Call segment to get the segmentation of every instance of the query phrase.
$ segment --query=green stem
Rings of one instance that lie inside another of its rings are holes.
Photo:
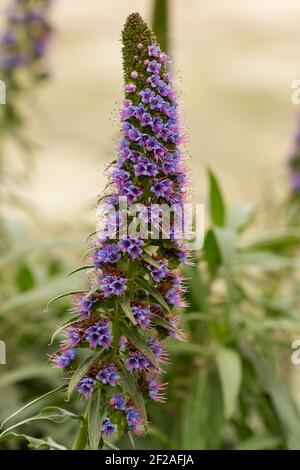
[[[77,434],[72,447],[72,450],[84,450],[87,442],[87,418],[88,408],[87,406],[82,422],[81,420],[80,428]]]

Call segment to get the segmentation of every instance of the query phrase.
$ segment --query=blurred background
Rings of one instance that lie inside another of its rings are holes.
[[[1,282],[0,337],[7,343],[7,365],[0,365],[0,413],[4,417],[25,402],[59,384],[59,373],[46,367],[51,334],[65,318],[68,303],[63,300],[46,312],[45,305],[50,298],[81,285],[82,276],[67,279],[67,273],[81,264],[80,256],[87,249],[86,238],[94,230],[96,201],[106,185],[105,168],[115,155],[118,138],[117,111],[122,98],[122,65],[120,33],[127,14],[138,10],[151,25],[153,13],[153,0],[90,0],[86,3],[78,0],[53,0],[48,17],[53,29],[45,63],[50,76],[43,83],[29,82],[18,97],[26,123],[22,130],[30,141],[30,150],[21,148],[12,134],[0,138],[2,169],[14,175],[21,171],[23,176],[8,185],[2,179],[2,193],[9,191],[11,197],[0,205],[7,240],[0,257]],[[277,210],[288,192],[287,164],[298,109],[291,101],[291,83],[300,77],[299,44],[300,3],[296,0],[201,0],[169,0],[169,50],[174,58],[173,70],[180,100],[182,118],[188,138],[187,149],[192,180],[192,196],[196,202],[207,202],[206,167],[212,167],[222,184],[229,206],[237,201],[255,204],[259,209],[257,226],[250,228],[254,238],[263,229],[286,228],[284,220],[277,219]],[[267,401],[273,410],[262,426],[257,417],[251,415],[247,424],[238,422],[236,433],[228,432],[229,422],[217,424],[226,437],[218,442],[191,442],[188,432],[180,442],[179,434],[193,416],[194,404],[173,422],[172,442],[164,436],[159,411],[153,410],[152,446],[208,448],[235,446],[260,430],[264,437],[260,448],[297,448],[300,444],[300,436],[292,434],[300,422],[288,423],[287,437],[280,434],[285,427],[268,397]],[[297,338],[297,319],[292,305],[298,305],[297,274],[293,286],[293,296],[277,286],[292,265],[276,265],[280,272],[272,270],[255,257],[251,262],[268,271],[266,278],[276,283],[262,293],[265,300],[283,291],[284,300],[290,299],[275,316],[284,312],[286,324],[278,323],[280,332],[275,334],[274,344],[286,342],[285,352],[268,363],[288,365],[291,339]],[[196,350],[174,350],[175,369],[168,372],[179,392],[170,391],[171,406],[166,408],[170,421],[175,401],[194,394],[194,377],[182,369],[184,361],[202,368],[202,359]],[[289,411],[292,416],[299,403],[299,373],[294,366],[288,380],[293,401]],[[295,257],[300,235],[294,229],[295,245],[268,245],[271,254]],[[1,27],[4,32],[7,19],[4,13],[13,0],[0,0]],[[65,431],[55,431],[57,439],[65,439]],[[271,313],[265,310],[256,316],[264,319]],[[192,303],[191,312],[206,308]],[[37,436],[43,434],[45,427],[36,427]],[[262,397],[269,396],[266,388],[262,387]],[[15,442],[3,446],[19,448]],[[246,406],[255,408],[256,400]],[[281,329],[287,327],[289,335]],[[208,299],[214,305],[216,299]]]

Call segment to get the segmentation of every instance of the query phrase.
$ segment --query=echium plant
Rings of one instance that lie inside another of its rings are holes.
[[[171,217],[168,236],[152,238],[153,228],[160,231],[163,219],[163,207],[183,208],[185,197],[185,183],[186,177],[182,153],[179,147],[181,140],[176,97],[170,75],[167,70],[168,55],[161,51],[153,34],[139,14],[133,14],[128,17],[122,33],[125,89],[125,98],[120,112],[122,137],[119,143],[117,158],[110,167],[110,191],[101,198],[101,205],[115,209],[104,217],[105,234],[96,232],[92,237],[94,243],[89,251],[89,265],[84,267],[88,273],[90,287],[76,295],[74,308],[76,315],[65,329],[66,338],[62,343],[58,354],[52,356],[53,365],[63,368],[69,380],[69,394],[74,391],[87,402],[86,426],[88,430],[93,422],[94,428],[92,434],[83,426],[74,445],[75,450],[84,447],[89,435],[89,446],[98,448],[101,434],[105,436],[115,433],[131,432],[144,436],[147,425],[146,404],[148,400],[163,401],[164,384],[159,377],[167,360],[167,354],[164,340],[170,336],[184,340],[184,336],[178,328],[178,317],[170,310],[175,306],[182,306],[183,280],[177,269],[179,265],[186,262],[188,253],[184,241],[178,238],[175,218]],[[144,222],[147,228],[146,233],[130,232],[134,219],[132,212],[133,207],[140,209],[139,223]],[[107,228],[112,225],[114,236],[108,236]],[[125,201],[127,207],[120,212],[120,205]],[[128,220],[124,226],[124,214]]]
[[[48,75],[45,63],[45,58],[48,44],[52,29],[49,20],[49,10],[52,0],[12,0],[7,11],[5,28],[0,37],[0,79],[5,83],[7,96],[6,101],[6,105],[1,107],[1,126],[6,128],[7,132],[21,125],[21,113],[18,104],[19,95],[36,83],[46,78]]]

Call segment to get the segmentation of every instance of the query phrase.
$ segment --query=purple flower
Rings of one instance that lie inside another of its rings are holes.
[[[156,182],[151,188],[151,191],[158,197],[165,197],[169,195],[173,186],[173,182],[171,180],[167,179]]]
[[[138,306],[132,306],[132,309],[133,315],[137,325],[141,326],[142,329],[145,329],[150,326],[150,320],[151,314],[150,305],[148,305],[144,307]]]
[[[152,44],[148,46],[148,52],[149,56],[158,57],[160,53],[160,49],[158,45],[156,44]]]
[[[100,268],[102,263],[106,263],[113,264],[119,261],[121,257],[116,244],[111,244],[106,247],[96,251],[94,256],[93,261],[94,266],[98,269]]]
[[[75,326],[71,326],[68,331],[68,333],[69,343],[73,346],[77,346],[81,341],[81,335],[77,328]]]
[[[144,89],[146,90],[140,92],[139,95],[141,96],[143,104],[144,103],[149,103],[151,98],[152,98],[156,95],[148,88]]]
[[[116,431],[116,427],[115,426],[110,419],[111,418],[105,417],[103,419],[101,431],[104,435],[109,436],[115,432]]]
[[[132,126],[129,130],[128,133],[128,138],[132,141],[139,141],[141,136],[140,131],[136,128]]]
[[[87,376],[83,376],[78,383],[76,388],[79,393],[80,393],[86,398],[92,393],[95,386],[97,382],[94,378],[91,377],[86,375]]]
[[[148,393],[150,398],[155,401],[162,402],[164,401],[164,398],[160,394],[163,389],[164,389],[164,385],[159,383],[155,380],[154,379],[150,379],[149,381],[148,379]]]
[[[109,402],[110,406],[115,409],[118,410],[124,411],[126,407],[126,402],[124,397],[119,393],[113,395],[112,396]]]
[[[77,309],[82,317],[85,318],[89,317],[91,312],[92,304],[93,306],[93,299],[90,297],[86,297],[84,296],[79,300]]]
[[[140,247],[144,244],[143,240],[131,238],[132,237],[124,237],[126,238],[122,238],[118,243],[118,246],[123,253],[126,253],[131,256],[132,260],[138,257],[142,252],[141,248]]]
[[[150,264],[147,264],[147,267],[151,273],[151,275],[156,282],[158,282],[162,279],[165,278],[169,271],[168,268],[164,262],[160,260],[158,260],[157,263],[158,266],[159,264],[159,268],[154,266]]]
[[[164,84],[164,82],[162,82],[160,76],[156,74],[151,76],[147,79],[147,82],[154,88],[158,87],[161,84],[165,85]],[[168,94],[164,95],[167,96],[167,95]]]
[[[141,118],[141,123],[142,127],[150,126],[151,128],[152,124],[152,118],[151,114],[147,113],[144,113]]]
[[[129,182],[126,182],[120,191],[120,195],[122,196],[126,196],[129,204],[133,203],[139,196],[141,194],[141,190],[136,186]]]
[[[147,71],[153,74],[158,74],[160,70],[161,66],[162,65],[155,60],[153,60],[149,62],[147,67]]]
[[[52,360],[55,366],[55,367],[62,368],[68,368],[75,359],[76,359],[77,355],[77,351],[74,349],[70,349],[65,351],[60,355],[54,356],[52,356]]]
[[[132,432],[139,433],[138,431],[138,427],[142,425],[144,425],[143,419],[141,417],[139,413],[136,409],[132,407],[128,407],[126,410],[126,420],[129,428]]]
[[[105,297],[113,296],[116,295],[120,295],[123,291],[127,289],[126,283],[127,279],[123,277],[114,275],[108,275],[106,276],[102,276],[101,279],[100,288],[103,292]]]
[[[109,366],[99,371],[96,376],[97,380],[98,380],[103,384],[109,384],[112,386],[116,386],[120,379],[120,377],[118,373],[118,370],[115,364],[110,364]]]
[[[158,172],[158,169],[157,164],[145,157],[140,157],[138,161],[134,166],[134,168],[136,176],[156,176]]]
[[[128,93],[134,93],[136,90],[136,85],[134,84],[126,84],[125,87],[125,92]]]
[[[110,345],[112,338],[111,333],[111,329],[107,323],[109,322],[99,321],[85,330],[86,337],[86,341],[94,348],[97,346],[102,346],[106,349],[108,349]]]
[[[137,353],[132,353],[134,354],[130,354],[128,358],[126,358],[124,362],[125,362],[127,369],[131,372],[135,370],[140,370],[140,371],[151,368],[151,363],[146,359],[144,355]]]

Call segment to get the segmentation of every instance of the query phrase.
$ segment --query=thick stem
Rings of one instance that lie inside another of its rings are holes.
[[[87,418],[88,408],[87,406],[84,416],[83,420],[81,421],[80,428],[77,434],[72,447],[72,450],[84,450],[87,443]]]

